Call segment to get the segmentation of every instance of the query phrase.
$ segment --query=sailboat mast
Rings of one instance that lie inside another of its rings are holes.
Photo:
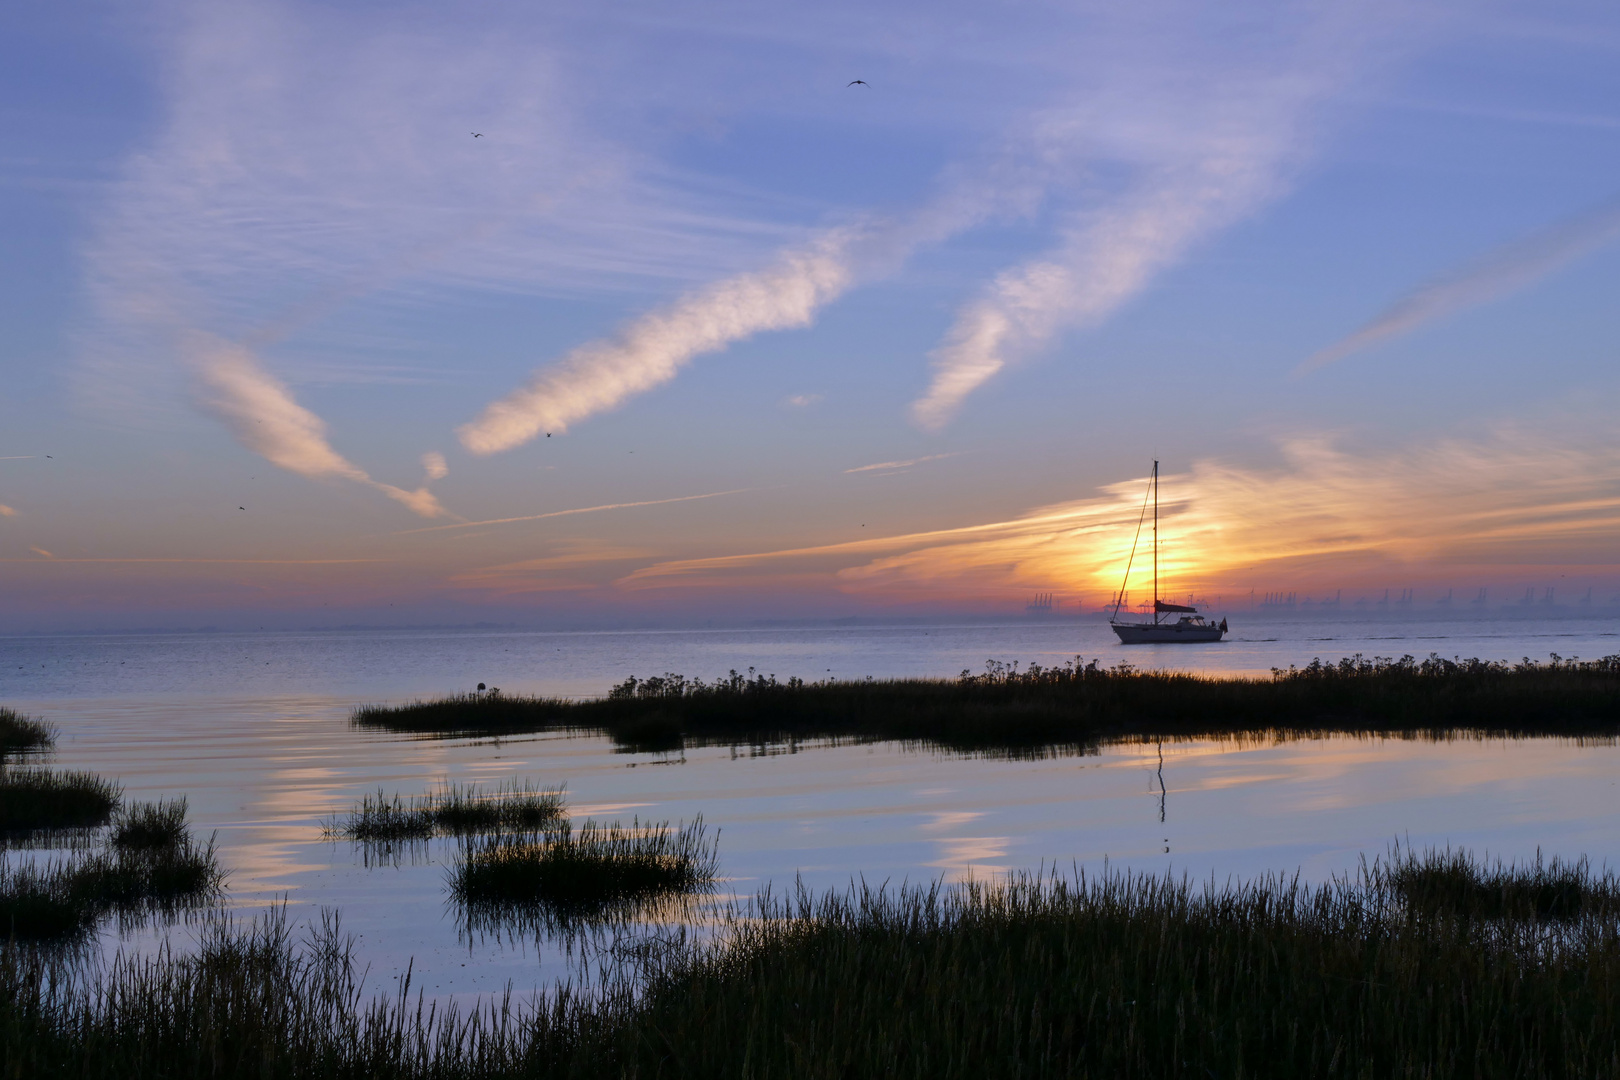
[[[1159,463],[1156,459],[1153,464],[1153,473],[1152,477],[1154,514],[1153,527],[1153,555],[1154,577],[1153,599],[1154,603],[1154,623],[1159,622],[1158,603],[1158,516],[1158,483]]]

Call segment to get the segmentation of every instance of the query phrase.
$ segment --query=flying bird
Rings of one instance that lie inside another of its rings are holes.
[[[244,510],[245,512],[245,506],[239,506],[239,510]]]
[[[483,137],[482,133],[471,132],[472,137],[476,138]]]
[[[846,88],[849,86],[861,85],[870,87],[870,84],[861,79],[856,79],[847,84]]]

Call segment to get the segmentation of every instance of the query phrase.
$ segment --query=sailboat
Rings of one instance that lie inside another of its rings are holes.
[[[1148,494],[1151,498],[1153,507],[1153,613],[1151,621],[1119,621],[1119,614],[1146,511],[1147,495],[1123,581],[1110,618],[1110,625],[1124,644],[1153,643],[1199,643],[1220,641],[1228,628],[1224,618],[1218,623],[1207,622],[1194,606],[1169,603],[1159,599],[1158,588],[1158,504],[1159,462],[1154,460]],[[1180,616],[1171,621],[1168,616]]]

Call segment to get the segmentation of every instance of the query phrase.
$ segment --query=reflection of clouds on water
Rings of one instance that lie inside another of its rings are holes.
[[[580,818],[626,812],[656,805],[651,802],[611,802],[586,804],[569,808],[570,817]]]
[[[933,820],[921,827],[927,829],[952,828],[972,821],[984,816],[983,812],[975,811],[943,811],[930,814]]]
[[[1010,871],[1011,866],[991,862],[1005,856],[1010,838],[1004,837],[952,837],[939,839],[940,858],[926,865],[944,870],[943,876],[946,881],[955,882],[973,878],[1004,874]]]

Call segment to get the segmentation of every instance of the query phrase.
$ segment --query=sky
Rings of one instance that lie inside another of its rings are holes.
[[[1620,304],[1620,12],[1602,2],[850,3],[379,4],[160,0],[153,4],[8,5],[0,23],[0,630],[491,622],[557,626],[669,625],[730,620],[1014,614],[1040,592],[1068,613],[1100,609],[1121,586],[1153,461],[1161,462],[1161,591],[1227,608],[1266,594],[1517,598],[1526,592],[1609,605],[1620,592]],[[1127,587],[1135,601],[1152,592],[1139,557]]]

